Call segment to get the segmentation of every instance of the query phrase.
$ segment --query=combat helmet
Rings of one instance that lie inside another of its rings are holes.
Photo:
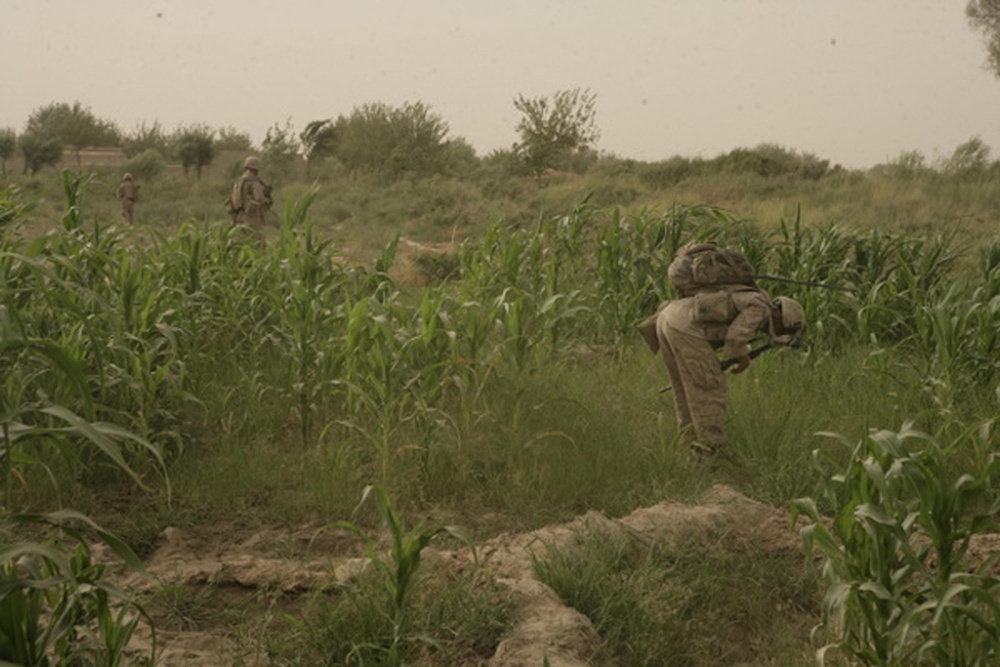
[[[776,298],[772,301],[772,306],[780,312],[780,331],[774,331],[774,342],[778,344],[791,344],[800,334],[805,325],[805,310],[799,302],[788,297],[781,296]]]
[[[127,180],[131,181],[134,180],[132,175],[129,173],[125,173],[123,176],[123,180]]]
[[[259,170],[259,164],[260,166],[259,158],[255,156],[248,156],[245,160],[243,165],[245,169]]]

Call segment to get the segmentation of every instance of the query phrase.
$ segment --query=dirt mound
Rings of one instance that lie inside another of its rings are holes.
[[[402,284],[416,286],[424,286],[457,277],[460,267],[458,246],[455,242],[435,243],[428,242],[420,243],[401,237],[394,264],[389,272],[393,279]]]
[[[801,549],[800,541],[785,512],[754,501],[725,486],[715,486],[697,506],[665,501],[616,520],[593,511],[568,523],[519,534],[502,534],[478,546],[479,565],[513,592],[518,603],[518,622],[499,646],[489,664],[493,667],[538,666],[546,659],[552,667],[586,666],[598,639],[589,620],[580,613],[563,605],[554,592],[536,578],[531,561],[550,548],[571,548],[579,536],[595,532],[669,547],[724,534],[737,544],[746,543],[767,551]],[[321,589],[356,576],[366,565],[369,559],[348,554],[361,551],[346,538],[328,535],[321,541],[315,528],[306,527],[298,531],[264,531],[240,536],[221,529],[186,530],[167,528],[160,537],[160,544],[146,563],[148,578],[131,575],[125,584],[144,595],[206,584],[225,591],[227,600],[267,591],[292,594]],[[267,665],[266,656],[257,654],[219,628],[205,627],[158,629],[157,643],[161,666],[221,667],[234,664]],[[464,566],[472,561],[471,551],[441,551],[425,549],[425,564]],[[148,653],[152,633],[144,627],[134,639],[133,648]]]

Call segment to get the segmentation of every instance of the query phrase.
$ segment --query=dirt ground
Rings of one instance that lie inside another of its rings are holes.
[[[146,563],[149,580],[132,575],[124,584],[147,596],[157,596],[160,611],[152,612],[157,621],[158,664],[164,667],[224,667],[269,664],[265,652],[255,645],[252,637],[233,637],[230,629],[199,622],[197,590],[212,587],[214,604],[237,612],[246,599],[261,595],[277,601],[345,581],[358,574],[368,561],[357,539],[345,533],[318,532],[314,525],[293,531],[279,530],[240,534],[210,527],[195,530],[165,529],[159,537],[159,544]],[[518,606],[517,621],[487,664],[491,667],[540,666],[546,658],[552,667],[582,667],[589,664],[585,656],[592,655],[597,638],[588,618],[562,604],[554,592],[535,577],[531,558],[548,548],[570,547],[579,534],[597,530],[667,547],[721,534],[765,551],[802,551],[798,532],[791,527],[787,512],[754,501],[721,484],[712,488],[699,505],[663,502],[614,520],[593,511],[568,523],[519,534],[503,534],[477,546],[479,563],[498,583],[511,589]],[[471,550],[445,551],[426,548],[422,567],[464,567],[472,562]],[[132,646],[148,655],[151,637],[148,627],[140,627]],[[179,595],[172,615],[161,611],[172,593]]]

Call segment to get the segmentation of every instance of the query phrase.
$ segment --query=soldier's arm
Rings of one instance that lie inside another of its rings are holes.
[[[749,343],[759,332],[770,316],[770,307],[766,296],[758,292],[749,292],[734,295],[734,304],[739,312],[728,328],[723,352],[725,357],[736,358],[749,357]]]

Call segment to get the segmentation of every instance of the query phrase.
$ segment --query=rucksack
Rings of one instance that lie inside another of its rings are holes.
[[[242,178],[235,182],[231,189],[231,193],[224,203],[224,207],[228,215],[235,221],[238,215],[243,209],[243,187],[245,179]]]
[[[676,291],[682,296],[689,296],[702,288],[726,285],[738,285],[755,286],[754,271],[746,257],[737,250],[719,247],[715,242],[689,244],[681,248],[668,268],[668,279]]]
[[[243,209],[243,187],[244,179],[241,178],[233,184],[229,200],[234,210],[239,211]]]

